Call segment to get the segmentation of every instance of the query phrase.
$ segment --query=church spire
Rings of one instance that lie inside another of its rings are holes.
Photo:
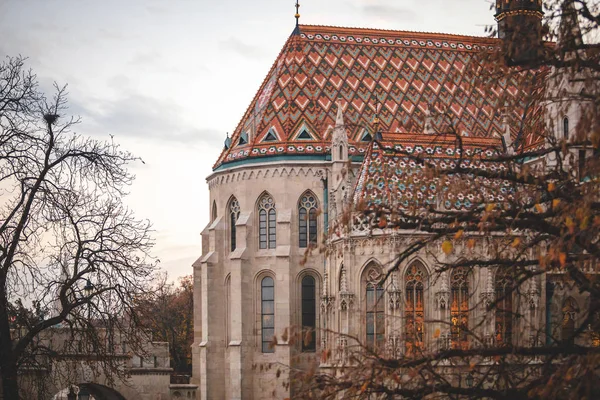
[[[296,10],[295,15],[296,22],[294,32],[293,30],[293,35],[296,35],[300,33],[299,24],[299,20],[300,16],[299,11],[300,3],[299,5],[299,0],[296,0],[295,6]]]
[[[562,52],[570,56],[571,55],[577,53],[581,50],[583,43],[583,38],[578,19],[578,14],[573,0],[564,0],[561,9],[561,19],[558,31],[558,35],[557,46]]]

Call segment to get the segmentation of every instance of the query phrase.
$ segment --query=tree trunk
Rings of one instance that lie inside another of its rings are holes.
[[[2,295],[0,298],[0,378],[2,382],[2,394],[4,399],[19,399],[18,393],[17,370],[13,351],[13,347],[10,329],[7,303],[6,296]]]
[[[0,373],[2,382],[2,394],[4,399],[19,399],[19,394],[17,378],[17,370],[16,366],[12,363],[8,363],[3,361],[0,369]]]

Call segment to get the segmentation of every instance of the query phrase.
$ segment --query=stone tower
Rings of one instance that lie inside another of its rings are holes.
[[[496,11],[495,18],[498,24],[498,36],[504,42],[507,61],[510,65],[516,65],[525,63],[535,59],[539,54],[542,48],[542,23],[543,13],[541,0],[496,0]]]

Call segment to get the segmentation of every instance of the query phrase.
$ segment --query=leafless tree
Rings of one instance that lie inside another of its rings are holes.
[[[141,332],[136,328],[138,322],[133,300],[144,293],[156,268],[156,263],[149,254],[153,241],[149,222],[138,218],[122,203],[133,178],[126,166],[140,160],[111,141],[98,141],[73,132],[79,120],[68,115],[66,87],[56,86],[52,98],[47,98],[40,89],[35,75],[25,68],[25,58],[9,57],[0,62],[0,371],[4,398],[19,399],[19,374],[25,368],[35,367],[41,360],[69,351],[87,354],[95,359],[109,378],[125,373],[114,357],[115,334],[135,352]],[[69,332],[60,349],[53,348],[42,338],[58,327]]]

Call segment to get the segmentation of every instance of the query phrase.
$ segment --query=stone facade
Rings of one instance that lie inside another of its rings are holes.
[[[589,299],[577,293],[557,274],[540,274],[514,295],[514,302],[521,317],[512,322],[510,331],[499,327],[496,316],[485,309],[493,302],[504,278],[488,267],[467,275],[458,271],[437,273],[438,264],[454,260],[440,251],[441,243],[432,243],[390,272],[393,257],[423,235],[417,231],[374,230],[364,221],[345,214],[345,207],[352,202],[367,144],[378,133],[379,111],[376,105],[370,119],[376,125],[372,136],[351,122],[359,119],[354,114],[362,94],[337,102],[335,119],[328,108],[322,112],[332,124],[323,123],[320,130],[304,121],[286,132],[281,122],[288,117],[276,113],[288,99],[284,94],[289,81],[302,86],[303,77],[288,78],[284,65],[318,65],[323,56],[334,68],[339,54],[298,54],[297,47],[285,47],[249,110],[259,110],[266,120],[272,107],[277,118],[271,125],[260,123],[248,112],[233,136],[227,139],[224,151],[208,179],[211,221],[202,233],[202,255],[194,264],[194,306],[193,383],[199,386],[200,399],[267,399],[293,397],[293,384],[289,384],[289,368],[331,368],[345,363],[349,348],[358,344],[376,346],[395,357],[412,352],[415,346],[432,349],[477,345],[463,341],[460,330],[451,328],[462,324],[475,328],[484,345],[511,339],[512,344],[527,346],[559,339],[565,315],[580,325]],[[315,27],[300,27],[293,34],[306,30],[303,40],[355,40],[358,33],[370,38],[368,43],[444,47],[439,36],[411,41],[372,39],[377,35],[391,35],[395,32],[335,31],[332,27],[319,37]],[[575,103],[565,113],[547,103],[546,129],[559,139],[565,117],[573,128],[581,112]],[[517,135],[506,119],[497,122],[494,115],[485,126],[500,127],[482,138],[503,137],[508,148]],[[411,132],[423,135],[434,134],[441,124],[427,108],[420,117],[421,127]],[[290,340],[292,331],[298,332],[301,326],[314,326],[316,332],[308,341]],[[379,66],[395,64],[373,56],[373,60],[345,60],[342,54],[340,63],[368,66],[371,61]],[[402,133],[392,120],[407,109],[393,112],[383,129],[392,134]],[[476,240],[472,251],[487,256],[489,241]],[[548,82],[545,89],[554,91],[569,83],[557,78]],[[553,160],[542,158],[528,161],[536,168],[546,168]],[[544,141],[527,137],[527,146],[543,148]],[[413,86],[420,90],[419,82],[409,82],[403,92],[412,94]],[[294,101],[303,109],[299,113],[311,118],[301,98]],[[305,204],[306,196],[313,198],[314,215]],[[336,230],[336,222],[344,221],[345,231]],[[291,37],[288,42],[293,46],[302,39]],[[435,68],[422,61],[428,71]],[[447,48],[461,48],[451,42]],[[314,154],[302,153],[310,147]],[[313,77],[318,86],[320,77]]]

